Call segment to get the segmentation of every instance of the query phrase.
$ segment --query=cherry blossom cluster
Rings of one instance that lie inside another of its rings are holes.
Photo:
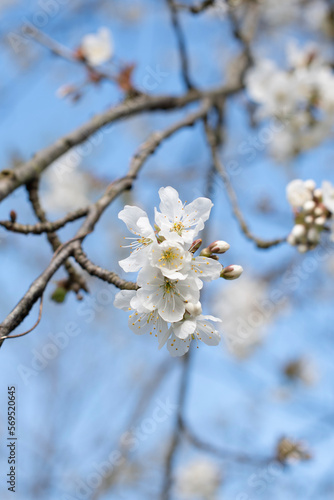
[[[320,241],[321,234],[326,228],[326,223],[333,219],[334,209],[334,188],[329,181],[324,181],[321,188],[316,188],[316,183],[312,180],[304,180],[296,179],[289,183],[287,187],[287,198],[293,209],[295,217],[295,224],[287,240],[291,245],[296,246],[299,252],[303,253],[316,247]]]
[[[129,311],[129,328],[137,334],[149,334],[158,338],[159,349],[167,342],[168,349],[172,356],[181,356],[187,352],[192,340],[200,340],[209,345],[218,345],[221,337],[212,322],[222,321],[212,316],[203,315],[200,300],[200,292],[205,281],[211,281],[222,277],[229,280],[237,279],[243,271],[241,266],[231,265],[224,268],[218,261],[217,254],[225,253],[229,248],[229,244],[223,241],[215,241],[195,257],[195,253],[201,248],[202,240],[196,238],[208,219],[213,205],[209,199],[201,197],[188,204],[183,204],[179,198],[178,192],[172,186],[159,189],[160,202],[159,211],[155,208],[155,228],[150,224],[147,214],[141,209],[135,206],[127,206],[119,213],[119,217],[134,236],[128,239],[133,241],[128,245],[132,250],[130,256],[118,263],[125,272],[139,272],[137,280],[138,290],[123,290],[116,295],[114,305],[118,308]]]
[[[273,118],[275,122],[275,133],[271,142],[272,153],[280,160],[284,160],[301,152],[317,146],[330,136],[334,123],[334,76],[331,66],[321,56],[321,51],[314,43],[300,50],[293,41],[288,45],[287,56],[289,66],[285,69],[279,68],[274,61],[267,59],[258,60],[254,67],[250,69],[247,75],[247,88],[250,96],[259,106],[257,113],[258,118]]]

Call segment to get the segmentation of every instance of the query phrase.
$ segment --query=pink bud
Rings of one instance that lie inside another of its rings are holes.
[[[191,245],[189,249],[189,252],[193,253],[193,254],[199,249],[202,244],[202,240],[200,239],[198,239],[194,241]]]
[[[243,271],[243,270],[242,266],[238,265],[230,265],[225,268],[222,271],[220,276],[225,279],[228,280],[232,280],[236,279],[240,277]]]
[[[222,254],[229,250],[230,246],[227,242],[218,240],[210,244],[208,248],[213,253]]]

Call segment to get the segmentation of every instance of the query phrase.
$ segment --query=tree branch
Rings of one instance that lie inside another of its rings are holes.
[[[74,251],[74,257],[78,264],[88,273],[93,276],[95,276],[115,286],[120,289],[131,290],[137,290],[138,288],[137,284],[132,282],[127,281],[121,278],[114,272],[109,271],[98,266],[93,263],[87,256],[83,251],[82,248],[79,248]]]
[[[247,224],[239,207],[237,197],[231,183],[225,167],[218,157],[216,135],[206,122],[205,129],[208,143],[210,148],[213,165],[216,171],[223,181],[226,189],[227,194],[231,204],[233,212],[239,224],[242,231],[247,238],[255,243],[258,248],[265,249],[278,245],[286,241],[286,238],[281,238],[270,241],[263,240],[253,235],[249,229]]]
[[[186,10],[193,14],[198,14],[202,12],[208,8],[214,6],[216,0],[202,0],[201,2],[196,5],[192,6],[187,5],[179,3],[174,4],[175,8],[178,9],[182,10]]]
[[[177,9],[174,4],[174,0],[167,0],[171,15],[171,20],[177,41],[178,48],[181,64],[182,77],[185,85],[188,90],[193,89],[194,85],[192,84],[191,79],[189,75],[189,65],[187,52],[186,47],[185,38],[178,18]]]
[[[0,201],[7,197],[8,195],[20,186],[27,183],[40,174],[53,162],[72,148],[84,142],[95,133],[108,124],[144,112],[159,110],[171,110],[180,109],[191,103],[198,101],[207,97],[226,96],[239,92],[243,87],[243,83],[238,78],[235,82],[204,91],[192,89],[179,97],[173,96],[141,96],[129,99],[103,113],[97,115],[80,127],[62,138],[58,139],[54,144],[36,153],[31,160],[18,166],[14,169],[6,169],[0,172]]]
[[[182,428],[183,416],[190,372],[190,355],[191,349],[181,358],[182,366],[182,371],[179,391],[178,400],[178,410],[172,437],[168,451],[165,459],[164,472],[164,479],[160,498],[163,500],[170,500],[171,498],[173,464],[175,456],[178,450],[182,435]]]
[[[32,234],[39,235],[43,233],[48,233],[56,231],[64,227],[67,223],[72,222],[81,218],[88,214],[89,207],[83,207],[69,213],[65,216],[57,221],[51,222],[52,221],[41,222],[34,225],[28,224],[23,224],[15,222],[9,221],[0,221],[0,225],[9,231],[17,233],[26,234]]]
[[[8,336],[24,319],[29,313],[33,305],[43,293],[49,281],[62,264],[80,247],[80,243],[88,234],[92,232],[96,224],[104,211],[117,196],[125,190],[131,188],[134,178],[127,176],[116,181],[109,186],[103,196],[95,203],[90,208],[88,215],[74,238],[60,247],[53,257],[50,263],[40,276],[33,282],[26,293],[12,311],[0,325],[0,337]]]
[[[46,215],[41,205],[38,192],[39,186],[39,180],[40,179],[36,178],[26,185],[29,196],[30,201],[36,216],[41,223],[48,223]],[[77,293],[81,290],[88,292],[88,288],[85,281],[81,275],[77,272],[69,260],[64,261],[64,266],[67,272],[69,277],[69,281],[70,289]],[[54,252],[58,251],[57,250],[62,244],[58,236],[55,232],[47,232],[47,238]]]

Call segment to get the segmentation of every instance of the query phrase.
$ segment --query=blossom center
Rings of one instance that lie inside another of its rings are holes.
[[[179,222],[175,222],[170,230],[171,232],[175,232],[179,235],[181,236],[185,226],[184,225],[181,221],[177,221]]]
[[[167,248],[169,249],[163,251],[158,261],[160,262],[162,266],[167,266],[165,265],[172,266],[177,266],[178,264],[174,261],[179,258],[179,255],[177,251],[176,251],[171,247]]]

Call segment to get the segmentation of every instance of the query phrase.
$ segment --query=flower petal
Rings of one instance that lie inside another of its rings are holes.
[[[114,305],[115,307],[126,311],[132,309],[130,306],[130,302],[132,298],[136,295],[136,291],[132,290],[122,290],[115,295]]]
[[[160,198],[161,202],[159,206],[161,213],[166,216],[172,221],[176,218],[181,218],[182,204],[180,200],[178,192],[172,187],[169,186],[165,188],[160,188],[159,193]]]
[[[171,356],[175,357],[184,355],[189,349],[191,341],[191,337],[186,338],[185,340],[177,338],[173,334],[170,339],[168,341],[167,346],[168,350],[171,355]]]
[[[148,219],[146,212],[139,207],[126,205],[123,210],[119,212],[118,217],[120,219],[125,223],[129,231],[137,235],[141,235],[140,228],[137,224],[140,218],[144,218]]]

